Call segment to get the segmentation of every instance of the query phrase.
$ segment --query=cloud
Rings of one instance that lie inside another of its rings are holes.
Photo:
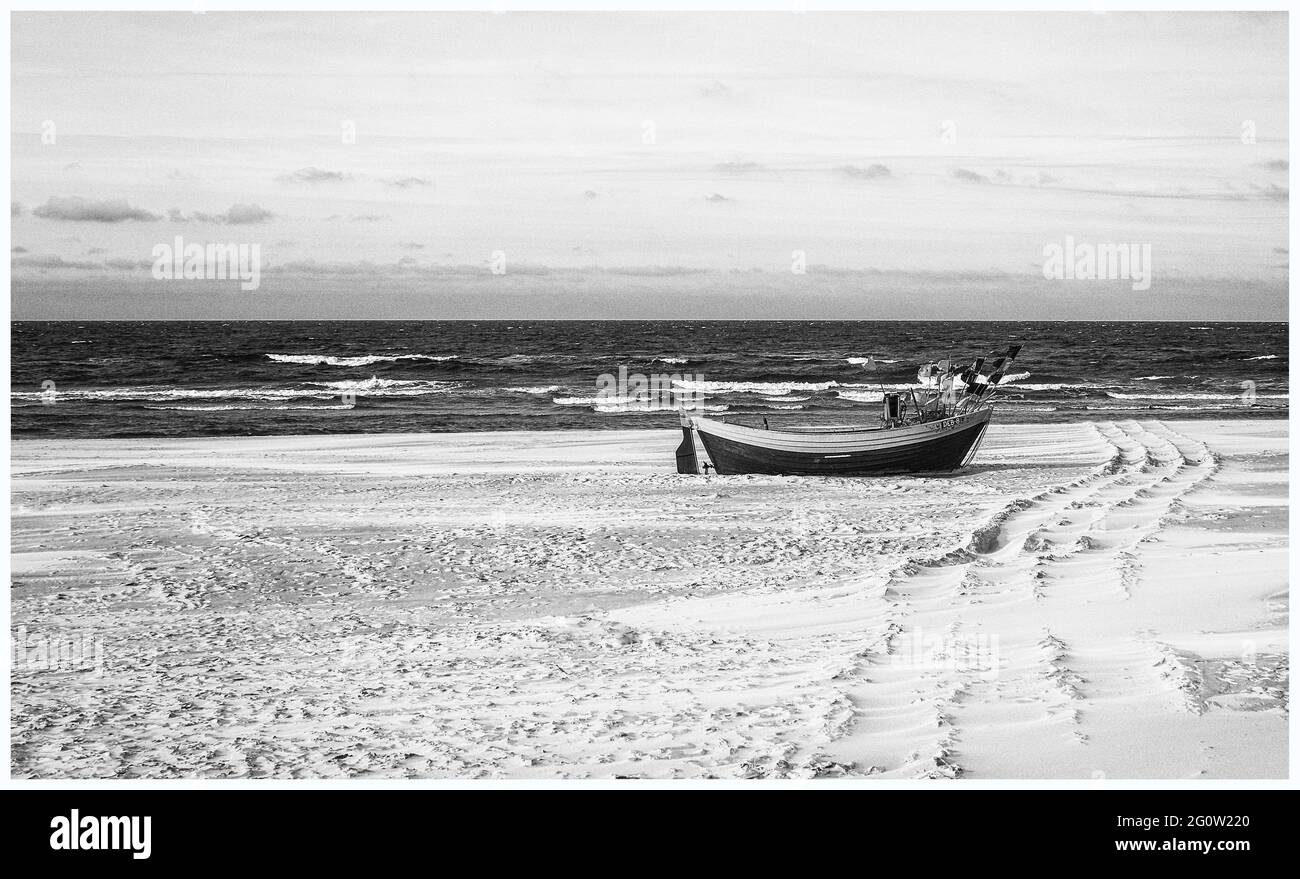
[[[730,173],[741,173],[759,171],[764,170],[761,164],[753,162],[725,161],[714,166],[715,171]]]
[[[81,271],[102,271],[106,269],[121,270],[138,270],[151,268],[153,264],[150,260],[136,260],[113,258],[101,262],[88,260],[68,260],[57,254],[37,254],[25,256],[17,256],[11,259],[11,267],[46,270],[57,269]],[[11,250],[12,253],[26,253],[26,248],[16,247]]]
[[[425,245],[417,242],[399,242],[399,246],[404,249],[411,250],[420,250],[424,249]]]
[[[888,167],[880,164],[873,164],[865,168],[859,166],[847,165],[836,168],[836,172],[851,179],[863,180],[892,177],[892,173]]]
[[[1289,189],[1284,187],[1280,187],[1275,184],[1270,184],[1263,187],[1255,187],[1261,197],[1267,200],[1278,201],[1289,201]]]
[[[20,216],[23,212],[23,206],[19,203],[15,202],[11,202],[11,217]]]
[[[40,254],[42,255],[21,256],[11,259],[11,266],[16,267],[38,268],[43,269],[55,269],[59,268],[89,270],[102,268],[103,264],[90,261],[65,261],[61,256],[53,254]]]
[[[637,277],[677,277],[693,275],[708,274],[710,270],[701,268],[695,268],[679,266],[648,265],[644,266],[611,267],[599,270],[608,274]]]
[[[387,181],[388,185],[400,188],[425,187],[434,186],[433,181],[419,177],[409,176]]]
[[[963,168],[957,168],[952,171],[952,177],[958,180],[976,183],[985,183],[989,182],[989,178],[970,170]]]
[[[759,268],[721,270],[712,268],[676,265],[553,266],[531,263],[510,264],[504,275],[495,275],[486,264],[438,263],[407,254],[393,262],[376,262],[368,260],[326,262],[312,259],[286,261],[263,267],[263,274],[277,276],[397,277],[424,276],[491,280],[518,276],[596,280],[603,276],[652,279],[695,278],[723,278],[730,275],[739,276],[784,279],[786,272],[771,273]],[[821,264],[808,265],[809,274],[844,279],[868,279],[890,276],[975,281],[1006,279],[1012,276],[997,270],[952,271],[948,270],[905,272],[875,268],[844,268]]]
[[[1289,160],[1272,160],[1259,163],[1255,166],[1273,171],[1289,171]]]
[[[32,210],[33,216],[62,221],[116,223],[130,220],[139,221],[155,221],[163,219],[161,215],[151,213],[142,209],[131,207],[125,199],[113,199],[98,201],[74,196],[70,197],[52,197],[43,205]]]
[[[727,197],[720,194],[720,193],[715,192],[705,197],[705,201],[716,202],[726,202],[732,200]]]
[[[362,214],[349,217],[349,222],[382,222],[391,220],[391,215],[375,214]]]
[[[273,218],[274,214],[256,204],[234,204],[223,214],[214,215],[213,221],[233,225],[244,225],[261,223]]]
[[[494,279],[501,277],[493,273],[486,263],[480,265],[431,263],[411,256],[405,256],[392,263],[376,263],[370,260],[346,262],[326,262],[310,259],[274,264],[263,268],[263,275],[280,276],[328,276],[343,277],[364,276],[377,278],[398,276],[407,277],[414,275],[429,276]],[[557,269],[545,265],[518,263],[509,265],[506,275],[531,277],[558,274],[578,276],[588,275],[597,269]]]
[[[342,172],[330,171],[316,167],[305,167],[286,175],[281,175],[278,179],[283,182],[296,183],[307,183],[312,184],[326,182],[339,182],[349,179],[349,175]]]
[[[110,268],[122,270],[130,270],[152,268],[153,263],[148,261],[139,261],[117,258],[105,260],[104,265]]]
[[[255,204],[235,204],[223,213],[211,214],[197,211],[187,217],[177,208],[168,209],[167,216],[170,221],[179,223],[196,222],[218,224],[241,225],[262,223],[275,217],[275,214]]]
[[[733,90],[727,84],[719,80],[715,80],[699,87],[699,92],[701,96],[707,99],[720,100],[726,100],[732,98]]]
[[[309,260],[293,261],[271,266],[263,270],[263,274],[334,275],[361,275],[365,274],[376,275],[380,273],[378,267],[370,261],[363,261],[348,263],[326,263],[310,259]]]
[[[26,247],[19,246],[12,246],[11,249],[11,253],[19,254],[28,252]]]

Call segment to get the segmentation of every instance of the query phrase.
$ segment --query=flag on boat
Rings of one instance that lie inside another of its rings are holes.
[[[960,377],[961,381],[967,385],[968,393],[974,393],[978,384],[980,379],[987,380],[981,373],[982,367],[985,361],[985,357],[977,357],[972,365],[961,372]]]
[[[978,386],[976,392],[976,397],[981,397],[986,393],[995,388],[1005,373],[1005,366],[1007,362],[1007,356],[999,356],[994,362],[989,376],[979,376]]]

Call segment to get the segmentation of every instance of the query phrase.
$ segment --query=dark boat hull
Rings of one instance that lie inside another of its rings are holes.
[[[786,475],[863,475],[884,473],[952,470],[964,465],[988,427],[991,410],[985,409],[938,421],[887,430],[867,430],[820,434],[759,430],[698,417],[693,423],[719,475],[753,474]]]

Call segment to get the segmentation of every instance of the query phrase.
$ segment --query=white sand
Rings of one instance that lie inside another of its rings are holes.
[[[13,620],[33,643],[102,642],[104,673],[15,662],[11,721],[15,777],[819,777],[1146,778],[1285,777],[1287,770],[1287,422],[1145,422],[993,427],[975,467],[951,477],[843,479],[679,476],[672,472],[677,433],[650,431],[107,441],[13,442]]]

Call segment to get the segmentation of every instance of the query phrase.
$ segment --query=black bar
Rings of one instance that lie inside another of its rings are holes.
[[[326,790],[244,789],[59,791],[44,789],[9,790],[7,838],[19,864],[140,869],[156,866],[287,866],[295,869],[408,863],[413,849],[440,862],[474,851],[493,860],[511,854],[562,869],[570,856],[586,861],[598,853],[636,860],[656,849],[700,850],[701,858],[725,858],[728,864],[772,857],[820,859],[827,852],[855,852],[865,871],[879,858],[920,858],[920,862],[960,869],[995,863],[1081,866],[1099,864],[1183,867],[1194,863],[1230,868],[1252,859],[1281,864],[1291,851],[1290,791],[1197,791],[977,790],[961,784],[899,790],[825,782],[778,790],[756,783],[749,790],[799,796],[799,809],[728,803],[726,817],[697,797],[710,792],[708,785],[693,785],[694,800],[673,804],[670,821],[644,803],[585,804],[568,797],[563,807],[542,804],[535,796],[519,802],[516,791],[484,786],[480,790],[512,796],[517,802],[475,809],[461,800],[477,790],[402,790],[400,781],[394,788]],[[87,819],[149,817],[149,858],[136,858],[130,843],[108,851],[51,847],[74,812],[85,829]],[[583,789],[581,785],[553,783],[523,786],[523,792]],[[811,789],[849,794],[817,804],[807,798]],[[648,792],[656,786],[628,782],[621,789]],[[608,787],[584,792],[607,795]]]

